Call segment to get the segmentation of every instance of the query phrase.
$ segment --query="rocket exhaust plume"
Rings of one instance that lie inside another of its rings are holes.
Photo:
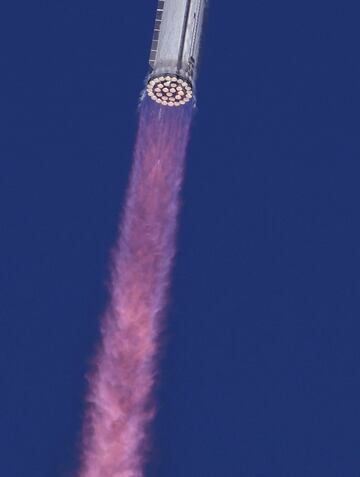
[[[118,241],[113,256],[110,296],[110,302],[102,323],[102,342],[97,356],[95,369],[90,381],[89,406],[84,432],[84,453],[80,477],[142,477],[145,461],[145,449],[149,425],[154,415],[153,395],[156,372],[158,345],[172,262],[175,251],[175,235],[185,157],[193,106],[191,102],[181,108],[160,107],[149,98],[145,98],[140,107],[140,121],[130,182]]]

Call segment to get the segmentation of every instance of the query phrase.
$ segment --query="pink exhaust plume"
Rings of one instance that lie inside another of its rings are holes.
[[[95,370],[90,380],[89,405],[84,431],[84,451],[80,477],[142,477],[146,458],[145,448],[147,443],[149,426],[154,416],[153,393],[156,376],[158,345],[172,262],[175,251],[175,237],[179,203],[179,194],[183,177],[184,161],[193,107],[189,105],[179,108],[161,107],[145,98],[140,108],[140,122],[135,151],[133,166],[118,243],[113,256],[110,304],[102,322],[102,341],[96,360]]]

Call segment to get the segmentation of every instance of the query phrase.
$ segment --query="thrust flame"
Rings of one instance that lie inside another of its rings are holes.
[[[110,296],[110,302],[102,322],[102,340],[97,356],[95,369],[90,381],[89,406],[84,431],[84,451],[80,477],[142,477],[145,461],[145,448],[147,444],[149,426],[154,416],[153,392],[157,371],[157,352],[172,263],[175,251],[175,237],[179,203],[179,194],[182,184],[185,155],[191,120],[191,105],[175,108],[161,107],[146,97],[140,108],[140,121],[131,176],[119,238],[113,256]]]

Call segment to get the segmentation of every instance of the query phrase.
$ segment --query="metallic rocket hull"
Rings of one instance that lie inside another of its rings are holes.
[[[159,0],[156,16],[155,26],[149,63],[151,68],[147,89],[148,95],[158,103],[168,106],[179,106],[184,104],[192,98],[196,78],[201,36],[206,0]]]

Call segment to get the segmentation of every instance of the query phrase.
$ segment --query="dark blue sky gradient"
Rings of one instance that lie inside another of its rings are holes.
[[[360,477],[360,247],[359,34],[356,2],[211,1],[208,13],[198,89],[198,106],[189,154],[167,336],[159,392],[159,413],[154,430],[153,458],[147,477]],[[0,179],[0,449],[0,475],[6,477],[74,477],[79,449],[86,372],[98,335],[98,320],[105,303],[109,252],[114,240],[127,182],[137,121],[136,106],[145,75],[156,6],[156,0],[140,2],[96,1],[29,2],[22,0],[1,6]]]

